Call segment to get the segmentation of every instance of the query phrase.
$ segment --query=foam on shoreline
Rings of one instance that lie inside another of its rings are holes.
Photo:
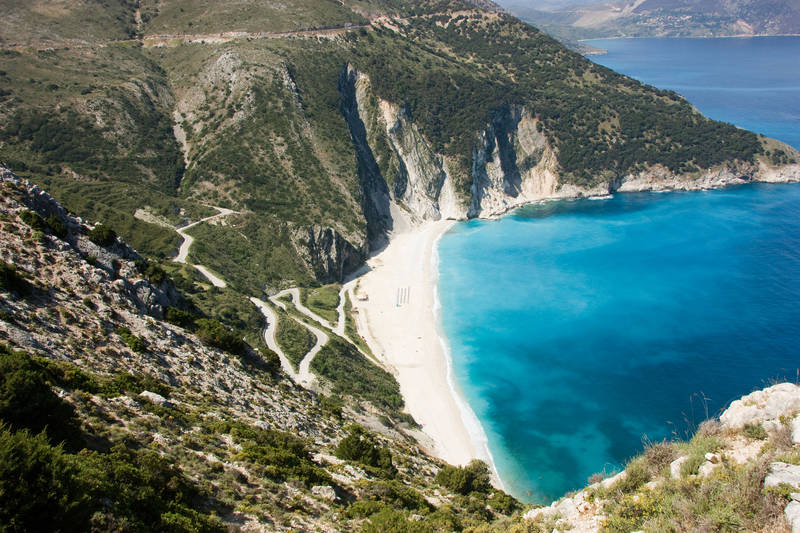
[[[453,366],[452,352],[443,330],[442,317],[442,308],[439,293],[439,256],[438,247],[441,240],[446,231],[442,231],[435,239],[431,250],[430,265],[431,279],[434,301],[433,312],[440,344],[446,365],[446,375],[451,394],[460,412],[460,416],[479,459],[483,460],[489,466],[494,483],[505,491],[505,487],[497,469],[495,461],[490,449],[488,438],[481,422],[468,402],[457,386]]]
[[[490,465],[495,483],[500,484],[482,426],[455,383],[449,350],[440,326],[440,305],[437,291],[438,265],[437,245],[441,236],[454,225],[454,221],[432,221],[395,234],[387,247],[367,261],[371,270],[359,278],[359,290],[365,297],[357,303],[356,318],[359,332],[366,340],[375,355],[396,377],[408,411],[421,426],[420,445],[430,453],[452,464],[464,465],[475,459],[482,459]]]

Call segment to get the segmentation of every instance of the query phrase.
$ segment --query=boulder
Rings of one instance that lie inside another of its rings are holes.
[[[784,513],[785,517],[792,529],[792,533],[800,533],[800,502],[792,500],[785,508]]]
[[[139,396],[157,405],[164,407],[171,407],[171,403],[167,399],[160,395],[156,393],[149,391],[145,390],[140,393]]]
[[[733,402],[723,413],[720,417],[720,422],[729,429],[740,429],[747,424],[758,424],[768,421],[776,421],[782,416],[789,415],[800,410],[800,387],[790,383],[781,383],[762,390],[756,391]]]
[[[785,484],[795,488],[800,488],[800,466],[779,462],[773,462],[770,466],[770,470],[764,481],[765,488],[774,487]]]
[[[708,460],[701,464],[698,470],[698,474],[702,477],[706,477],[712,473],[714,469],[716,469],[719,465],[719,463],[714,463]]]
[[[792,442],[796,444],[800,444],[800,416],[798,416],[793,419],[791,426],[791,434]]]
[[[670,474],[671,478],[679,479],[681,476],[681,468],[684,462],[688,461],[688,456],[681,456],[670,463]]]
[[[311,490],[312,494],[313,494],[327,500],[334,501],[339,500],[335,490],[332,486],[313,486]]]

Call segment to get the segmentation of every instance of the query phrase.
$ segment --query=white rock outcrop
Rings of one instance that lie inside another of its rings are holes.
[[[764,481],[765,488],[776,487],[784,484],[795,488],[800,489],[800,466],[788,464],[783,462],[773,462],[770,466],[770,470]]]
[[[733,402],[720,416],[720,421],[724,427],[731,429],[740,429],[748,424],[758,424],[780,422],[780,417],[790,415],[800,410],[800,387],[790,383],[781,383],[762,390],[756,391]]]

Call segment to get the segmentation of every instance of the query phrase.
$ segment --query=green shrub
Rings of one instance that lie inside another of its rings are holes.
[[[203,492],[177,468],[171,465],[170,460],[151,450],[132,450],[118,444],[108,453],[83,451],[78,457],[81,480],[85,485],[93,506],[104,511],[101,526],[95,525],[94,530],[127,531],[217,532],[225,530],[219,520],[199,510],[208,499],[208,494]]]
[[[143,339],[135,335],[126,327],[119,327],[115,332],[121,337],[122,337],[126,345],[132,350],[140,353],[146,351],[147,345]]]
[[[46,229],[46,224],[44,220],[38,213],[28,210],[24,210],[18,216],[29,226],[34,230],[43,231]]]
[[[97,379],[92,375],[84,371],[74,364],[67,362],[54,360],[43,357],[35,357],[34,361],[43,370],[45,378],[52,383],[60,387],[70,390],[79,390],[94,394],[100,392],[100,386]]]
[[[473,460],[465,467],[446,465],[436,475],[435,482],[458,494],[467,495],[473,492],[486,493],[491,489],[490,476],[488,467],[485,462],[478,460]]]
[[[396,480],[380,480],[376,481],[363,482],[359,491],[359,500],[347,511],[350,516],[368,516],[377,512],[387,505],[396,509],[401,509],[423,513],[433,511],[433,506],[417,491]],[[378,503],[384,505],[374,505]]]
[[[71,456],[64,453],[61,447],[52,447],[44,432],[34,435],[25,430],[14,433],[5,425],[0,430],[0,516],[0,531],[52,531],[56,524],[61,532],[78,532],[87,531],[92,510],[89,497],[78,477],[78,471]]]
[[[264,467],[263,474],[271,479],[278,481],[284,481],[293,479],[301,481],[307,486],[318,484],[332,483],[332,480],[325,470],[314,463],[308,450],[305,441],[289,433],[282,431],[258,428],[240,423],[231,423],[230,433],[242,448],[236,459],[250,462]]]
[[[332,392],[339,395],[351,395],[357,398],[366,400],[377,406],[396,412],[401,411],[404,405],[404,401],[400,392],[399,385],[392,375],[365,358],[353,345],[335,337],[331,337],[329,341],[320,351],[313,360],[311,364],[312,369],[317,375],[330,381],[333,385]]]
[[[405,514],[390,508],[384,508],[383,510],[371,516],[367,522],[363,525],[361,531],[365,533],[414,533],[429,532],[434,531],[432,527],[424,522],[410,521]]]
[[[168,277],[166,271],[154,262],[145,260],[138,260],[135,264],[140,272],[153,284],[157,286],[164,282]]]
[[[102,224],[98,224],[91,230],[90,230],[87,236],[90,241],[99,246],[105,247],[109,246],[115,242],[117,235],[112,229]]]
[[[391,452],[377,444],[375,438],[359,425],[354,424],[348,427],[348,434],[336,447],[335,454],[338,458],[357,462],[363,465],[375,468],[382,475],[386,477],[393,477],[398,472],[393,464]]]
[[[21,275],[17,271],[15,266],[4,262],[0,260],[0,289],[1,289],[11,292],[16,292],[22,296],[26,296],[30,294],[32,288],[28,281]]]
[[[755,423],[750,424],[745,424],[742,431],[743,435],[751,439],[760,440],[764,440],[768,438],[768,434],[761,424]]]
[[[296,369],[304,357],[314,345],[315,338],[306,327],[297,322],[287,313],[278,310],[279,316],[275,334],[276,340],[289,360]]]
[[[647,461],[643,458],[637,458],[626,464],[626,475],[609,488],[613,491],[619,491],[623,493],[630,493],[635,491],[640,487],[649,481],[650,477]]]
[[[52,442],[65,442],[71,446],[77,446],[81,444],[79,425],[72,407],[57,396],[46,381],[46,372],[25,352],[9,350],[5,345],[0,345],[0,422],[15,431],[27,429],[37,434],[45,430]]]
[[[68,231],[66,224],[60,219],[55,215],[51,215],[46,219],[46,223],[50,230],[52,234],[59,238],[63,240],[67,237]]]
[[[227,329],[222,323],[215,319],[202,318],[195,321],[198,327],[196,333],[198,337],[203,343],[220,349],[229,353],[239,355],[243,353],[245,349],[245,344],[240,335]]]
[[[321,393],[319,397],[321,411],[326,415],[341,419],[342,415],[342,410],[343,404],[340,398],[333,396],[327,396]]]
[[[687,443],[683,447],[689,458],[681,465],[681,476],[683,477],[697,473],[699,466],[705,462],[705,454],[711,452],[715,452],[723,447],[723,442],[718,438],[713,436],[705,437],[697,434]]]
[[[171,387],[160,380],[147,374],[142,374],[136,375],[124,372],[115,374],[110,377],[106,377],[98,379],[98,392],[108,396],[119,396],[126,393],[134,394],[138,394],[146,390],[156,393],[164,397],[169,397],[171,393]]]
[[[166,308],[165,315],[165,320],[170,323],[188,329],[195,327],[195,320],[202,317],[200,315],[174,307],[170,306]]]

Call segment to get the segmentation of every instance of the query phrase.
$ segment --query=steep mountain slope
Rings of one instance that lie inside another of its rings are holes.
[[[576,5],[556,5],[544,10],[537,8],[535,3],[522,0],[502,0],[501,4],[516,15],[562,39],[572,41],[583,38],[612,37],[709,37],[743,35],[783,35],[800,33],[800,4],[792,0],[771,0],[767,1],[745,0],[730,1],[716,0],[691,1],[683,0],[644,0],[617,2],[586,2]]]
[[[280,373],[268,349],[243,344],[240,335],[197,313],[164,272],[148,264],[123,242],[73,218],[46,193],[3,169],[0,174],[0,430],[0,518],[18,530],[85,530],[254,531],[299,530],[307,531],[384,530],[387,524],[407,524],[409,529],[447,531],[490,522],[520,511],[519,503],[489,485],[485,464],[466,470],[449,467],[425,454],[411,436],[416,433],[399,411],[347,395],[320,396],[295,385]],[[468,490],[436,476],[439,471],[475,480]],[[329,365],[340,366],[335,352]]]
[[[167,258],[178,244],[170,230],[133,217],[143,208],[174,224],[210,213],[205,204],[220,205],[240,212],[225,225],[198,227],[197,261],[227,275],[234,288],[252,295],[286,285],[336,281],[353,269],[400,223],[443,217],[493,216],[513,206],[538,199],[600,193],[623,188],[713,185],[740,179],[770,179],[770,166],[794,161],[789,149],[786,160],[765,158],[764,140],[734,127],[705,119],[676,94],[652,89],[591,63],[487,2],[295,2],[289,7],[254,2],[196,3],[174,0],[137,4],[133,19],[118,14],[126,29],[97,38],[90,31],[80,43],[53,20],[46,39],[30,23],[39,4],[13,5],[21,24],[14,30],[33,46],[7,46],[4,50],[1,155],[13,168],[47,186],[78,214],[99,216],[146,253]],[[109,16],[128,5],[111,3],[102,12]],[[65,3],[76,13],[81,4]]]

